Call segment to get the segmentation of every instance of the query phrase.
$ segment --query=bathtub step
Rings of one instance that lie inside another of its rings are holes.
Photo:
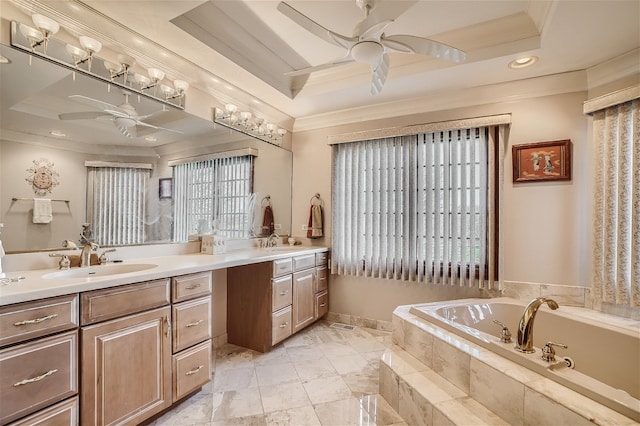
[[[380,370],[380,393],[385,399],[408,424],[417,425],[421,424],[456,425],[509,425],[504,420],[459,389],[399,346],[394,346],[386,351],[381,357]]]

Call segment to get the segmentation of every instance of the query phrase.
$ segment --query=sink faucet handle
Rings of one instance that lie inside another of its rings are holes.
[[[493,322],[498,325],[502,327],[502,329],[500,333],[500,341],[504,343],[511,343],[511,333],[506,325],[500,321],[494,318]]]
[[[66,254],[55,253],[51,253],[50,252],[49,257],[59,257],[61,258],[59,262],[58,261],[59,269],[61,270],[65,270],[70,268],[71,264],[71,262],[69,258]]]
[[[99,264],[104,264],[108,263],[109,259],[107,255],[107,253],[115,252],[117,250],[114,248],[110,249],[108,249],[102,252],[102,253],[99,257]]]
[[[542,355],[541,357],[544,361],[551,362],[555,361],[555,355],[556,353],[554,347],[555,346],[567,349],[568,347],[567,345],[560,343],[556,343],[550,341],[546,343],[542,349]]]

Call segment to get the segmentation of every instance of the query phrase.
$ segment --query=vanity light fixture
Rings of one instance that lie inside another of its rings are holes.
[[[251,111],[240,111],[236,105],[228,103],[223,108],[214,108],[214,122],[235,130],[247,135],[272,144],[278,146],[282,144],[283,139],[287,132],[285,129],[279,128],[274,124],[265,122],[264,118],[256,117]]]
[[[80,36],[79,41],[82,48],[79,48],[70,44],[66,44],[66,51],[72,56],[76,69],[81,64],[86,62],[88,71],[91,72],[91,66],[93,55],[101,50],[102,44],[98,41],[92,38],[85,36]]]
[[[165,91],[161,85],[161,89],[165,95],[165,99],[168,100],[178,99],[180,106],[183,106],[183,100],[186,94],[186,90],[189,88],[189,84],[185,81],[181,80],[174,80],[174,89],[168,86],[164,86],[168,89]]]
[[[40,14],[32,14],[32,20],[36,28],[40,31],[42,36],[41,40],[35,43],[36,44],[31,46],[33,51],[38,45],[42,44],[44,54],[48,53],[47,52],[47,47],[48,41],[50,36],[56,34],[59,30],[60,27],[58,23],[52,19]]]
[[[524,56],[526,57],[519,58],[512,61],[508,64],[508,67],[512,69],[517,69],[524,68],[530,66],[534,64],[540,59],[536,56]]]
[[[146,84],[141,84],[142,79],[138,78],[139,74],[136,74],[136,79],[141,85],[141,90],[146,90],[154,87],[154,96],[155,94],[155,88],[159,85],[160,81],[164,79],[165,73],[161,70],[157,68],[149,68],[147,71],[150,78],[145,78]]]

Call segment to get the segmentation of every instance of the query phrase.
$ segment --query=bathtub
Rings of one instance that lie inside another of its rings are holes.
[[[538,310],[533,330],[535,353],[526,355],[514,349],[517,338],[517,327],[526,303],[510,298],[470,299],[414,305],[410,309],[410,313],[430,323],[434,324],[557,382],[639,422],[640,418],[640,323],[582,308],[561,306],[554,311],[544,305]],[[567,349],[556,347],[556,362],[542,361],[540,348],[548,341],[568,345]],[[502,343],[499,338],[501,327],[493,322],[494,319],[506,324],[512,333],[512,343]]]

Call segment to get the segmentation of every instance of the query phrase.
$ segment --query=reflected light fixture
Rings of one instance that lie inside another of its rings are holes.
[[[40,14],[32,14],[32,20],[36,28],[40,31],[42,35],[42,39],[34,45],[31,46],[33,51],[37,45],[42,44],[44,54],[48,53],[47,52],[47,46],[49,37],[57,33],[60,27],[58,23],[52,19]]]
[[[220,108],[214,108],[214,122],[235,130],[247,135],[275,145],[280,146],[287,132],[285,129],[279,128],[274,124],[265,122],[264,118],[256,117],[251,111],[240,111],[236,105],[228,103],[224,105],[224,109]]]
[[[82,48],[79,48],[70,44],[66,44],[66,50],[73,58],[76,69],[81,64],[86,62],[88,71],[91,72],[91,67],[93,55],[101,50],[102,44],[98,41],[87,36],[80,36],[79,41]]]

